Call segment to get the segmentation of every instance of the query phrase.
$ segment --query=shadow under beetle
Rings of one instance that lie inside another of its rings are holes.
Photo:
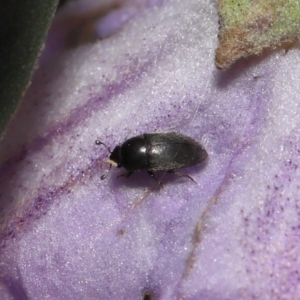
[[[129,177],[136,171],[142,170],[144,169],[148,171],[149,175],[153,178],[162,186],[162,184],[155,176],[153,172],[160,171],[166,171],[170,173],[173,173],[181,177],[186,177],[195,182],[193,178],[187,175],[177,172],[178,169],[196,165],[204,161],[209,156],[203,146],[193,139],[187,136],[174,132],[169,132],[165,133],[147,133],[128,139],[121,145],[116,146],[112,152],[103,142],[96,140],[96,144],[99,145],[103,144],[109,151],[111,153],[109,159],[107,160],[111,167],[113,165],[119,168],[124,167],[128,172],[119,176]],[[102,175],[100,179],[104,179],[108,175]]]

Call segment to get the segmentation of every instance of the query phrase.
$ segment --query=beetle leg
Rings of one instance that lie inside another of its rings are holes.
[[[171,173],[176,175],[176,176],[189,178],[191,180],[195,183],[197,184],[197,182],[190,176],[186,174],[183,174],[174,170],[170,170],[166,172]]]
[[[153,172],[148,170],[148,174],[155,180],[158,182],[160,188],[163,188],[164,187],[162,182],[158,180],[156,176],[155,176]]]
[[[117,176],[117,178],[122,177],[128,178],[135,172],[133,171],[128,171],[127,173],[123,173],[123,174]]]

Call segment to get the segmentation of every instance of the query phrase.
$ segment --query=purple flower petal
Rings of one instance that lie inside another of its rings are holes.
[[[214,69],[214,50],[217,40],[217,12],[212,1],[167,1],[158,8],[142,10],[116,34],[96,43],[66,52],[41,64],[15,119],[11,123],[5,139],[1,143],[1,165],[0,169],[2,260],[0,293],[1,299],[142,299],[145,295],[161,299],[296,299],[299,294],[299,155],[298,55],[295,51],[270,53],[264,57],[241,62],[228,71],[222,73]],[[115,177],[123,172],[114,168],[104,182],[99,178],[109,167],[104,161],[108,154],[106,148],[94,145],[97,138],[112,148],[126,139],[141,133],[154,131],[176,131],[189,135],[203,144],[209,153],[207,164],[182,170],[194,178],[196,182],[162,173],[165,188],[158,191],[156,183],[142,171],[128,179]]]

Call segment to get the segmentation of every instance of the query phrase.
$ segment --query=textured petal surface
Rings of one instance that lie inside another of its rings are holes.
[[[24,100],[1,145],[0,189],[1,193],[1,299],[143,299],[151,296],[155,299],[260,299],[297,299],[299,293],[300,214],[299,205],[299,124],[300,118],[298,72],[300,59],[297,51],[270,53],[264,57],[241,62],[230,70],[221,73],[214,68],[214,49],[217,42],[218,18],[214,1],[167,1],[141,10],[118,31],[99,42],[66,51],[45,61],[35,75],[33,83]],[[105,181],[99,178],[109,166],[103,161],[108,155],[107,149],[95,145],[95,140],[100,139],[112,148],[126,139],[141,133],[154,131],[177,131],[193,137],[204,145],[209,155],[208,163],[185,170],[197,183],[161,172],[166,188],[158,190],[155,182],[143,171],[128,178],[116,178],[123,170],[113,169]]]

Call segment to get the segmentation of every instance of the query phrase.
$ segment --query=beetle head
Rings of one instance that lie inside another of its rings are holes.
[[[109,158],[107,161],[110,165],[108,172],[105,174],[101,175],[101,180],[104,180],[107,176],[112,165],[119,167],[119,165],[118,161],[119,161],[117,152],[119,152],[115,149],[119,148],[120,150],[120,146],[115,147],[115,148],[112,152],[110,149],[107,145],[99,140],[97,140],[95,141],[96,145],[104,145],[111,154]]]
[[[122,167],[123,163],[122,163],[121,146],[116,146],[113,151],[112,151],[108,161],[110,164],[115,166],[119,168],[120,167]]]

